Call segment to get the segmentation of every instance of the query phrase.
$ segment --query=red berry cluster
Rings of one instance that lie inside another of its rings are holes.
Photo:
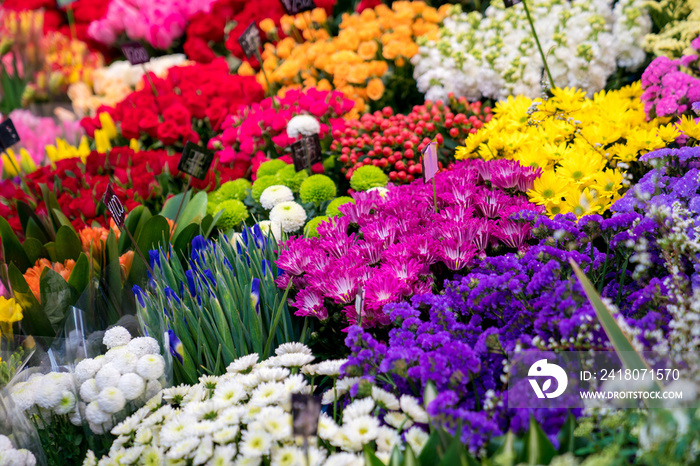
[[[365,114],[358,120],[346,120],[344,129],[337,129],[332,132],[333,140],[330,147],[331,151],[341,163],[341,171],[348,180],[357,168],[371,164],[382,168],[388,175],[391,181],[397,183],[409,183],[422,174],[421,151],[435,137],[440,147],[438,154],[440,168],[452,164],[455,147],[463,143],[468,134],[475,132],[492,118],[491,109],[480,102],[468,103],[464,97],[456,99],[451,95],[447,103],[439,100],[434,102],[428,101],[423,105],[414,106],[412,112],[406,115],[399,114],[395,115],[389,106],[370,114]],[[456,113],[458,107],[462,112]]]

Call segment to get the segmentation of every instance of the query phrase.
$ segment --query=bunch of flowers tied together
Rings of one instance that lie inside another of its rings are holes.
[[[494,118],[475,134],[469,136],[462,147],[457,147],[456,159],[478,156],[486,160],[496,158],[514,159],[524,165],[542,168],[542,175],[528,194],[529,199],[536,204],[545,206],[549,215],[572,212],[577,216],[595,213],[604,213],[621,195],[629,183],[628,171],[639,156],[651,150],[662,148],[680,135],[678,128],[672,124],[662,126],[659,120],[646,122],[642,103],[639,99],[641,89],[638,83],[617,91],[601,92],[593,99],[587,99],[582,91],[573,89],[553,89],[553,98],[531,100],[521,95],[498,103],[494,109]]]
[[[356,103],[351,117],[357,117],[364,112],[368,101],[378,101],[384,94],[386,78],[393,73],[397,73],[418,50],[415,38],[422,35],[434,35],[443,15],[422,1],[414,2],[394,2],[391,8],[381,5],[363,10],[361,14],[344,15],[337,38],[331,37],[323,27],[326,18],[321,10],[318,18],[299,15],[295,18],[282,17],[283,31],[290,36],[275,44],[266,44],[262,54],[263,65],[275,93],[298,87],[300,82],[306,87],[314,86],[328,90],[334,88]],[[265,83],[262,73],[258,77],[258,82]],[[315,25],[318,20],[321,24]]]
[[[421,151],[434,137],[440,146],[447,138],[461,144],[470,133],[474,133],[492,118],[490,107],[483,107],[479,101],[469,105],[464,98],[458,99],[451,98],[448,103],[427,101],[425,105],[415,106],[409,115],[393,114],[391,107],[385,107],[381,112],[367,113],[358,120],[346,120],[345,125],[333,133],[334,140],[330,147],[331,151],[343,166],[341,170],[348,180],[359,167],[370,164],[382,168],[394,183],[411,182],[422,174],[423,168],[422,163],[419,159]],[[439,152],[441,163],[445,166],[452,161],[452,150],[444,149]],[[462,113],[455,109],[464,106],[466,111]]]
[[[402,447],[402,430],[408,443],[418,455],[427,440],[427,434],[418,427],[408,428],[414,422],[427,423],[427,415],[415,398],[406,395],[400,399],[383,390],[375,389],[370,396],[364,397],[345,407],[341,426],[324,412],[319,417],[318,436],[311,437],[307,457],[296,443],[292,431],[291,394],[310,394],[313,390],[313,375],[325,375],[335,379],[343,361],[328,361],[313,365],[314,356],[306,346],[299,343],[287,343],[278,347],[272,357],[260,362],[256,353],[237,359],[228,366],[226,373],[220,376],[202,376],[197,384],[166,389],[148,402],[145,406],[112,430],[117,437],[108,456],[99,460],[89,453],[85,465],[105,465],[139,460],[146,464],[163,464],[169,461],[184,461],[196,464],[293,464],[326,465],[364,465],[360,453],[365,445],[378,453],[387,460],[394,446]],[[379,412],[387,418],[403,420],[404,427],[381,425]]]
[[[524,248],[529,237],[530,226],[510,219],[511,214],[527,208],[538,212],[542,209],[527,202],[521,193],[529,190],[539,172],[510,161],[467,161],[456,165],[454,170],[439,174],[435,185],[438,213],[433,211],[433,186],[417,181],[409,185],[392,187],[383,196],[375,191],[354,194],[354,202],[338,207],[343,216],[321,224],[317,228],[320,237],[304,239],[289,238],[280,254],[278,266],[286,272],[277,280],[280,287],[285,288],[290,280],[298,291],[294,304],[296,315],[317,317],[323,320],[329,317],[329,306],[339,306],[351,324],[360,323],[366,327],[382,326],[390,323],[389,317],[381,311],[383,306],[432,289],[437,273],[445,268],[457,272],[478,256],[485,256],[487,249]],[[353,304],[360,290],[364,290],[364,308],[359,316]]]
[[[685,55],[679,59],[672,59],[665,57],[658,57],[647,67],[642,76],[642,85],[644,92],[641,97],[644,104],[644,108],[648,118],[652,119],[657,117],[678,116],[690,111],[692,103],[700,102],[700,50],[700,36],[691,42],[696,54]]]
[[[533,223],[532,233],[540,242],[521,255],[513,254],[486,258],[464,276],[450,282],[444,294],[416,296],[411,302],[385,306],[392,323],[388,343],[380,342],[359,327],[351,327],[346,342],[352,352],[339,383],[361,377],[351,392],[376,383],[398,394],[422,395],[417,390],[432,381],[440,395],[427,407],[432,420],[451,426],[462,423],[462,440],[475,452],[490,438],[510,429],[517,433],[526,430],[529,416],[533,414],[552,440],[569,414],[567,409],[508,410],[502,382],[504,354],[517,348],[567,351],[610,350],[610,344],[569,265],[570,258],[582,265],[638,348],[660,351],[681,350],[699,344],[690,322],[698,319],[697,299],[700,294],[698,215],[700,211],[700,151],[696,146],[682,149],[662,149],[644,157],[656,165],[635,188],[614,204],[611,218],[592,215],[577,220],[572,213],[551,218],[526,211],[522,217]]]
[[[153,94],[151,86],[147,85],[141,90],[132,93],[114,107],[101,107],[97,112],[108,112],[118,124],[121,134],[126,140],[139,139],[143,147],[182,146],[188,141],[205,143],[218,132],[227,116],[241,107],[260,100],[263,96],[262,88],[256,84],[253,78],[230,75],[226,62],[221,58],[209,64],[198,64],[171,68],[164,79],[151,76],[158,95]],[[95,129],[101,127],[98,118],[84,118],[81,124],[91,136]],[[247,169],[248,165],[239,168],[243,175]]]
[[[505,9],[502,2],[492,2],[483,17],[479,12],[463,13],[460,6],[452,7],[440,31],[438,40],[419,40],[420,52],[411,60],[415,67],[414,75],[420,91],[425,93],[428,100],[445,99],[450,91],[473,100],[483,97],[503,99],[510,95],[523,95],[533,98],[539,95],[544,65],[538,51],[522,4]],[[644,64],[645,54],[640,45],[645,34],[650,31],[651,22],[640,0],[626,0],[618,2],[585,0],[573,3],[563,0],[536,0],[528,4],[539,40],[545,53],[551,49],[547,62],[556,86],[572,86],[580,88],[590,95],[604,88],[608,77],[619,67],[633,70]]]
[[[229,163],[237,161],[254,159],[253,166],[254,170],[267,158],[275,158],[289,153],[289,147],[297,138],[298,134],[290,137],[287,130],[288,123],[294,116],[308,114],[318,119],[320,124],[319,138],[323,139],[333,130],[343,128],[342,116],[352,109],[353,101],[344,98],[340,92],[322,91],[314,88],[303,91],[290,91],[282,98],[269,98],[253,104],[226,118],[221,126],[223,133],[212,141],[213,146],[222,149],[217,152],[222,163]]]

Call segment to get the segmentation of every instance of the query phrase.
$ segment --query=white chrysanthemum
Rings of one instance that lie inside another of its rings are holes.
[[[131,336],[129,332],[123,327],[119,326],[115,326],[105,332],[103,339],[103,344],[109,349],[121,346],[127,345],[131,340]]]
[[[281,366],[288,367],[301,367],[306,365],[310,363],[315,359],[314,356],[300,353],[291,353],[278,356],[278,361]]]
[[[400,405],[401,409],[417,423],[428,423],[428,416],[426,412],[420,404],[417,399],[409,395],[402,395],[400,399]]]
[[[132,447],[127,449],[126,449],[120,459],[118,464],[122,464],[126,465],[135,463],[140,459],[141,455],[145,448],[145,446],[141,445],[136,445]]]
[[[135,416],[130,416],[122,422],[118,424],[111,430],[111,434],[117,436],[129,436],[133,433],[138,429],[140,423],[140,419]]]
[[[214,394],[213,399],[223,401],[232,404],[237,404],[247,396],[246,391],[242,384],[236,381],[227,381],[218,384]]]
[[[402,413],[397,411],[393,411],[388,413],[384,417],[384,422],[389,425],[401,431],[405,430],[412,426],[413,424],[409,417]]]
[[[309,115],[297,115],[291,119],[287,124],[287,134],[289,138],[295,138],[300,135],[307,136],[320,133],[320,124],[317,119]]]
[[[151,466],[153,466],[165,464],[164,452],[160,447],[156,446],[149,446],[151,447],[146,447],[142,453],[141,460],[141,464]]]
[[[42,384],[47,384],[52,385],[58,387],[62,390],[72,390],[74,386],[74,378],[71,373],[59,372],[51,372],[42,377]]]
[[[195,452],[193,460],[193,465],[199,465],[203,464],[212,457],[214,447],[212,439],[210,436],[206,436],[200,439],[200,443]]]
[[[148,380],[155,380],[162,376],[164,372],[165,364],[163,357],[158,354],[147,354],[138,359],[136,367],[136,373]]]
[[[126,401],[122,391],[115,387],[108,387],[103,389],[98,396],[97,401],[99,408],[106,413],[113,414],[118,412],[124,408]]]
[[[85,417],[89,423],[97,425],[101,425],[109,421],[111,415],[101,410],[96,400],[87,405],[85,412]]]
[[[271,436],[263,430],[246,430],[243,435],[239,447],[241,454],[247,457],[260,457],[269,453],[272,442]]]
[[[130,401],[136,399],[143,394],[146,386],[146,384],[143,378],[137,374],[133,373],[127,373],[122,376],[118,384],[118,388],[122,391],[126,400]]]
[[[13,449],[10,449],[5,451],[0,450],[0,464],[10,466],[33,466],[36,464],[36,460],[33,454],[29,451],[25,449],[21,449],[17,450]]]
[[[180,404],[186,396],[190,390],[190,386],[183,384],[173,387],[167,388],[163,390],[163,399],[174,404]]]
[[[251,396],[250,403],[259,406],[265,406],[281,402],[284,398],[288,396],[283,384],[275,382],[265,382],[256,387]]]
[[[289,369],[280,367],[263,367],[255,370],[255,375],[259,378],[261,382],[281,381],[287,378],[290,374]]]
[[[147,354],[159,354],[160,350],[158,342],[154,338],[150,337],[138,337],[133,339],[126,345],[126,349],[132,353],[138,358],[139,358]]]
[[[76,399],[75,395],[72,391],[66,390],[61,391],[61,398],[59,402],[54,409],[55,413],[59,415],[64,415],[70,413],[75,407]]]
[[[369,189],[365,192],[368,192],[377,191],[382,198],[386,197],[387,194],[389,190],[387,188],[383,187],[374,187]]]
[[[344,452],[340,453],[334,454],[328,457],[325,463],[325,466],[363,466],[365,463],[363,458],[355,454]]]
[[[371,396],[379,406],[389,410],[398,410],[400,405],[398,398],[394,395],[376,386],[372,386]]]
[[[245,411],[241,417],[241,423],[246,425],[250,424],[255,421],[255,420],[262,409],[262,406],[250,402],[244,406]]]
[[[414,427],[406,432],[405,437],[406,442],[409,444],[416,456],[420,454],[424,446],[427,442],[429,438],[429,434],[417,427]]]
[[[149,400],[158,394],[162,389],[161,383],[157,380],[148,380],[145,391],[144,398]]]
[[[368,398],[359,399],[354,401],[346,407],[343,411],[343,418],[344,422],[363,416],[368,415],[372,412],[375,407],[375,403],[372,398],[366,397]]]
[[[11,395],[14,402],[22,411],[26,411],[32,408],[34,404],[36,387],[34,382],[21,382],[14,386],[11,391]]]
[[[9,450],[14,449],[13,445],[9,438],[7,436],[3,435],[0,434],[0,451]]]
[[[246,374],[240,377],[238,380],[248,391],[252,391],[260,382],[260,380],[257,374],[251,373],[250,374]]]
[[[262,425],[266,432],[268,432],[273,439],[281,441],[286,438],[291,437],[292,433],[292,418],[290,414],[285,412],[282,408],[276,407],[264,407],[258,416],[258,420]]]
[[[279,223],[283,231],[287,233],[292,233],[304,226],[307,218],[307,214],[304,208],[299,204],[293,201],[278,203],[270,212],[269,216],[270,221]]]
[[[257,362],[259,357],[257,353],[252,353],[252,354],[240,357],[233,361],[227,368],[227,373],[237,373],[244,372],[252,368]]]
[[[138,428],[134,437],[134,443],[139,444],[146,445],[151,443],[153,439],[153,430],[147,426]]]
[[[35,394],[35,402],[37,406],[47,409],[52,409],[60,403],[62,396],[63,388],[59,385],[55,385],[52,383],[45,377],[39,386]]]
[[[187,426],[197,422],[196,418],[193,416],[181,414],[177,414],[169,419],[163,426],[160,432],[160,444],[166,446],[171,446],[183,439],[185,435]]]
[[[391,452],[395,446],[401,444],[401,438],[396,430],[386,426],[379,427],[377,436],[376,440],[376,444],[379,451],[387,452]]]
[[[335,422],[330,416],[323,412],[321,412],[319,417],[318,428],[318,436],[325,440],[329,440],[333,438],[336,434],[338,430],[338,426]]]
[[[78,383],[82,383],[89,379],[93,378],[102,366],[102,360],[90,359],[84,359],[77,364],[74,371],[74,374],[78,382]]]
[[[216,387],[219,381],[219,377],[218,376],[210,375],[203,375],[199,377],[199,384],[201,384],[205,389],[210,390],[214,390]]]
[[[237,453],[236,446],[233,444],[229,445],[221,446],[216,446],[214,450],[213,456],[209,464],[213,466],[229,466],[233,465],[233,459]]]
[[[296,342],[290,342],[279,345],[275,350],[275,354],[278,356],[281,356],[285,354],[295,353],[299,353],[308,355],[312,355],[311,349],[306,345],[302,343]]]
[[[219,419],[226,424],[230,425],[234,425],[239,424],[241,418],[245,415],[247,411],[245,407],[241,406],[233,406],[223,410],[219,415]]]
[[[301,374],[293,374],[283,381],[285,389],[289,393],[300,393],[308,387],[307,382]]]
[[[272,222],[268,220],[257,222],[260,228],[263,235],[268,236],[269,233],[271,233],[275,241],[278,242],[282,240],[282,234],[281,225],[276,222]]]
[[[95,379],[89,379],[82,384],[80,388],[80,397],[84,402],[89,403],[95,400],[100,391],[98,387]]]
[[[121,373],[113,364],[107,363],[99,370],[95,376],[95,379],[98,389],[102,390],[108,387],[116,387],[118,384],[121,377]]]
[[[347,359],[341,359],[339,360],[330,360],[324,361],[316,365],[316,373],[319,375],[328,375],[326,376],[336,377],[340,375],[340,369],[347,361]]]
[[[234,425],[219,430],[213,434],[213,440],[218,444],[227,444],[234,441],[239,431],[239,427]]]
[[[112,364],[119,370],[121,374],[125,374],[132,373],[136,371],[136,366],[139,359],[136,355],[132,353],[125,348],[120,348],[118,349],[109,350],[118,353],[118,357],[113,358],[110,362]]]
[[[348,423],[344,421],[343,429],[350,440],[363,445],[375,440],[377,438],[379,426],[379,420],[376,418],[369,415],[366,415],[351,419]]]
[[[182,440],[173,445],[170,449],[166,454],[166,458],[173,460],[177,460],[191,457],[189,454],[199,445],[200,439],[197,437],[191,437]]]
[[[306,464],[306,457],[301,449],[295,446],[284,446],[273,451],[271,465],[278,466],[293,466]]]
[[[70,413],[69,419],[71,423],[75,426],[81,426],[83,423],[83,419],[80,413],[85,411],[86,407],[86,404],[81,402],[76,407],[72,413]]]
[[[294,195],[291,189],[283,185],[274,185],[265,189],[260,196],[260,203],[264,209],[269,210],[281,202],[294,201]]]

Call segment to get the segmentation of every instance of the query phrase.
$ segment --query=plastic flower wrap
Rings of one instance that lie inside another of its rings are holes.
[[[494,110],[495,117],[480,130],[466,139],[465,146],[457,148],[455,157],[459,159],[478,156],[484,159],[510,159],[519,161],[522,165],[542,168],[542,175],[528,192],[529,199],[536,204],[545,206],[549,215],[572,212],[577,216],[604,212],[628,189],[630,172],[639,156],[649,151],[663,147],[680,134],[673,125],[662,126],[658,120],[646,123],[639,82],[618,91],[602,92],[593,99],[587,99],[583,91],[572,89],[553,89],[553,97],[544,101],[537,99],[533,101],[521,95],[498,104]]]
[[[691,42],[693,54],[684,56],[679,59],[672,59],[665,57],[659,57],[653,60],[643,73],[641,81],[644,92],[641,96],[648,119],[659,117],[679,116],[685,113],[691,113],[691,104],[700,101],[700,56],[700,36]]]
[[[420,51],[412,60],[418,88],[429,100],[446,99],[449,92],[475,100],[482,98],[504,99],[510,95],[538,96],[544,68],[522,4],[505,9],[501,0],[489,5],[484,17],[479,12],[463,13],[460,6],[452,7],[436,40],[420,40]],[[583,89],[590,95],[604,88],[607,80],[619,67],[634,70],[643,64],[646,57],[641,45],[644,35],[650,31],[651,21],[643,6],[643,0],[602,1],[583,0],[572,3],[565,0],[537,0],[528,4],[542,48],[548,56],[547,61],[556,87],[572,86]]]
[[[293,319],[287,308],[285,293],[278,290],[274,280],[279,274],[276,264],[277,244],[262,233],[258,225],[252,228],[246,228],[229,243],[223,234],[217,242],[211,242],[198,235],[193,241],[191,256],[186,270],[171,252],[169,258],[164,251],[151,251],[152,264],[156,277],[152,282],[153,292],[134,287],[140,318],[149,334],[160,340],[166,335],[174,361],[175,382],[194,383],[201,374],[222,374],[228,364],[238,357],[252,351],[268,356],[276,344],[291,340],[304,340],[306,336],[300,319]]]
[[[131,65],[127,60],[116,61],[109,66],[95,69],[92,74],[92,83],[79,82],[71,85],[68,89],[67,93],[72,103],[74,111],[81,117],[86,116],[95,116],[99,107],[103,105],[108,106],[114,106],[123,100],[136,88],[144,86],[144,67],[150,72],[161,78],[165,77],[170,67],[188,65],[185,55],[179,54],[156,57],[143,65]]]
[[[409,114],[395,114],[390,106],[379,111],[362,115],[359,120],[345,120],[344,125],[333,133],[334,140],[330,146],[330,151],[342,165],[341,172],[349,180],[354,172],[368,163],[381,168],[389,177],[393,183],[409,183],[421,176],[423,168],[420,156],[425,145],[435,138],[440,146],[438,153],[440,164],[445,167],[452,162],[454,151],[449,148],[462,143],[467,136],[480,128],[491,119],[491,107],[482,106],[481,102],[468,103],[464,97],[455,98],[451,94],[446,102],[434,102],[428,101],[423,105],[415,105]]]
[[[33,466],[38,465],[45,466],[46,462],[40,440],[34,427],[24,415],[24,414],[8,396],[0,396],[0,464],[11,466]]]
[[[291,284],[296,292],[293,301],[296,315],[315,317],[336,330],[346,321],[368,327],[385,326],[390,318],[380,310],[387,303],[399,302],[432,289],[434,285],[442,283],[441,270],[459,271],[487,253],[510,249],[527,250],[530,227],[510,218],[512,214],[523,209],[541,211],[539,207],[527,202],[523,193],[530,189],[539,172],[510,161],[470,162],[456,164],[454,169],[436,175],[435,198],[432,185],[417,181],[409,185],[391,187],[384,193],[371,191],[353,194],[354,200],[337,208],[342,215],[316,225],[317,237],[303,239],[289,238],[276,264],[285,271],[276,281],[283,289]],[[356,296],[364,291],[364,309],[356,308]]]
[[[664,56],[670,58],[679,58],[684,55],[693,53],[690,42],[700,35],[700,0],[653,0],[645,3],[659,31],[648,35],[644,39],[643,46],[646,51],[656,56]]]
[[[388,460],[394,447],[403,448],[402,433],[418,456],[428,437],[420,427],[412,427],[414,422],[424,424],[428,421],[427,415],[415,399],[406,396],[400,400],[389,392],[377,388],[343,408],[342,422],[338,411],[336,420],[324,412],[318,418],[318,435],[309,439],[308,458],[292,434],[291,394],[310,394],[313,390],[314,376],[337,379],[343,360],[311,364],[315,358],[310,349],[299,343],[287,343],[277,348],[274,356],[259,362],[259,355],[254,353],[232,361],[222,376],[202,376],[197,384],[166,389],[153,398],[144,408],[114,428],[111,432],[118,437],[109,453],[100,463],[126,457],[157,464],[170,460],[206,464],[239,464],[263,462],[273,464],[308,464],[314,466],[325,464],[363,464],[363,447]],[[330,389],[323,397],[326,403],[334,403],[334,390]],[[88,466],[97,465],[97,458],[89,457]]]
[[[284,94],[287,89],[299,87],[300,82],[304,88],[315,87],[325,90],[335,89],[341,91],[345,97],[356,102],[350,116],[357,117],[363,113],[370,102],[381,100],[387,91],[399,101],[415,99],[408,61],[418,50],[415,40],[422,35],[434,36],[442,16],[441,12],[419,1],[415,2],[395,2],[391,8],[384,5],[366,9],[360,14],[344,14],[337,37],[330,37],[326,29],[326,13],[320,8],[294,17],[284,16],[281,20],[283,30],[288,36],[275,44],[265,44],[262,55],[264,68],[274,93]],[[264,75],[260,73],[257,81],[265,85]]]

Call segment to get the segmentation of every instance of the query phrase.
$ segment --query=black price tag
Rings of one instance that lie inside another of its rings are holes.
[[[505,7],[508,8],[512,7],[517,4],[521,3],[522,0],[503,0],[504,2]]]
[[[320,139],[318,133],[310,136],[304,136],[298,141],[291,145],[292,157],[296,171],[303,170],[315,164],[323,161],[321,151]]]
[[[206,149],[189,141],[187,141],[178,165],[178,170],[186,173],[200,180],[204,180],[211,165],[214,157],[214,154]]]
[[[0,123],[0,149],[5,149],[9,148],[20,141],[20,138],[12,121],[9,117],[8,119]]]
[[[114,221],[120,228],[123,227],[126,215],[126,211],[121,201],[116,194],[113,189],[109,184],[102,199],[102,200]]]
[[[254,20],[245,30],[238,39],[238,41],[246,56],[246,57],[250,57],[256,55],[256,52],[260,49],[262,45],[259,31]]]
[[[148,53],[146,49],[140,43],[136,42],[130,42],[121,46],[121,49],[124,55],[131,64],[132,65],[137,65],[149,62],[150,58]]]
[[[306,11],[313,10],[316,6],[313,0],[281,0],[283,6],[288,16],[289,15],[295,15]]]
[[[321,410],[321,399],[313,395],[296,394],[292,394],[292,407],[293,429],[293,435],[300,435],[306,437],[317,435],[319,418]]]

